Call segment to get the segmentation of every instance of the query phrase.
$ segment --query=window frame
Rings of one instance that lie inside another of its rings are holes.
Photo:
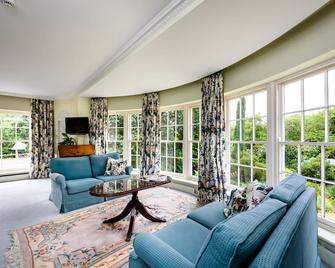
[[[28,111],[10,110],[4,109],[0,109],[0,115],[12,115],[16,117],[23,116],[27,116],[28,118],[28,128],[29,135],[28,140],[24,140],[28,142],[28,157],[30,160],[31,152],[32,141],[31,128],[31,113]],[[3,168],[3,162],[2,164],[3,159],[2,144],[4,142],[2,138],[2,134],[0,132],[0,162],[1,160],[0,169],[0,175],[7,175],[20,173],[25,172],[23,173],[28,173],[30,169],[30,161],[29,159],[29,164],[26,168],[18,169],[17,168],[13,169]],[[16,120],[14,130],[15,128],[15,143],[17,140],[17,129],[18,129],[17,125],[17,121]]]
[[[283,84],[293,82],[300,79],[304,79],[319,73],[326,72],[335,68],[335,58],[330,59],[322,62],[305,68],[302,70],[284,74],[279,78],[276,77],[268,79],[257,86],[249,86],[229,92],[225,93],[225,116],[227,125],[226,130],[226,139],[227,143],[226,158],[226,163],[229,163],[226,167],[227,180],[228,188],[230,181],[230,166],[229,160],[230,156],[229,137],[230,133],[229,118],[229,110],[228,101],[235,98],[257,92],[262,89],[266,88],[267,92],[267,114],[268,130],[267,153],[266,159],[267,165],[267,184],[270,185],[275,186],[279,184],[282,170],[283,156],[281,151],[283,130],[283,118],[282,114],[283,108],[283,102],[282,88]],[[325,218],[320,217],[318,216],[318,222],[319,226],[335,234],[335,222]],[[325,98],[327,98],[328,88],[327,80],[325,80],[325,85],[326,91]],[[327,138],[329,134],[327,127],[329,126],[325,124],[325,129]],[[321,108],[327,110],[329,106],[325,99],[325,107]],[[316,106],[315,108],[305,110],[317,110]],[[311,145],[316,145],[313,141]],[[325,117],[327,116],[325,112]]]

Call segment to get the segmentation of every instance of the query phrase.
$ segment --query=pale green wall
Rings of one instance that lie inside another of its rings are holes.
[[[226,92],[243,87],[270,77],[304,63],[310,60],[335,49],[335,1],[323,8],[318,12],[275,41],[252,55],[224,70],[224,79]]]
[[[9,110],[26,111],[30,111],[30,99],[28,98],[15,97],[9,96],[5,96],[1,95],[0,98],[0,109]]]
[[[162,107],[166,106],[180,104],[200,100],[201,96],[201,82],[200,80],[182,86],[169,89],[161,91],[159,91],[160,95],[160,106]],[[128,96],[122,97],[112,97],[108,98],[108,109],[116,111],[119,110],[125,110],[142,109],[142,99],[143,95],[141,94],[139,95]]]

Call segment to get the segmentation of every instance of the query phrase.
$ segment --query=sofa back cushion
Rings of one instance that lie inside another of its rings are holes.
[[[209,267],[217,268],[232,267],[246,267],[254,258],[266,240],[285,214],[287,205],[279,200],[273,199],[268,199],[253,209],[236,215],[220,223],[212,230],[207,242],[204,246],[198,257],[196,267],[206,268]]]
[[[114,153],[105,154],[101,155],[94,155],[90,156],[90,158],[92,169],[92,173],[94,177],[101,176],[105,174],[108,157],[110,157],[114,159],[120,159],[120,155],[118,153],[114,152]]]
[[[252,268],[265,267],[282,268],[299,267],[310,268],[321,267],[316,265],[318,261],[317,248],[317,224],[316,197],[314,188],[307,188],[296,200],[289,208],[285,215],[264,245],[249,267]]]
[[[295,201],[300,194],[306,190],[306,178],[298,174],[291,174],[276,187],[273,190],[269,195],[270,199],[271,198],[277,199],[285,203],[289,206]]]
[[[59,158],[55,158],[51,159],[51,173],[58,173],[63,174],[67,181],[68,180],[72,180],[77,179],[88,178],[92,177],[92,174],[90,160],[88,156],[83,156],[81,157],[75,157]]]

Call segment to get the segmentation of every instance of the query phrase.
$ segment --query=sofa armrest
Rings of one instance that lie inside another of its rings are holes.
[[[57,173],[51,173],[50,175],[50,179],[60,185],[62,189],[65,189],[66,187],[65,181],[65,177],[61,174]]]
[[[134,248],[135,252],[145,263],[151,267],[158,268],[173,268],[177,267],[182,268],[191,268],[195,266],[187,259],[174,249],[164,242],[157,237],[149,233],[144,233],[136,236],[134,240]]]
[[[126,175],[131,175],[131,174],[133,170],[132,166],[126,166],[125,171]]]

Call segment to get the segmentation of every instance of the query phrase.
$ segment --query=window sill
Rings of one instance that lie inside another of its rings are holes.
[[[27,175],[29,174],[29,170],[2,170],[4,171],[0,171],[0,177],[12,176],[19,175]]]

